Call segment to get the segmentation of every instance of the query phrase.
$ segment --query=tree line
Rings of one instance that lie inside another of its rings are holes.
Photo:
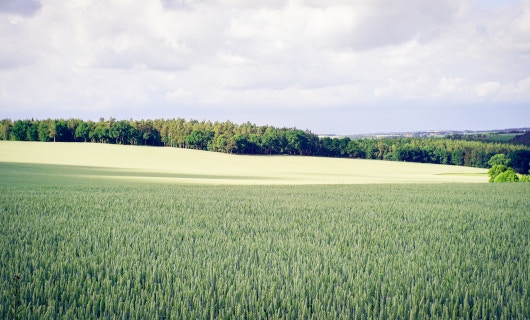
[[[76,119],[16,120],[5,119],[0,121],[0,140],[32,141],[87,142],[138,145],[164,146],[240,154],[278,154],[357,158],[442,164],[489,168],[488,160],[496,154],[504,154],[510,159],[512,168],[519,173],[528,173],[530,166],[530,147],[508,143],[460,140],[448,138],[363,138],[359,139],[320,137],[308,130],[302,130],[295,128],[278,128],[271,126],[260,126],[247,122],[239,125],[229,121],[219,122],[178,119],[133,120],[117,120],[112,117],[108,119],[101,118],[98,122]]]

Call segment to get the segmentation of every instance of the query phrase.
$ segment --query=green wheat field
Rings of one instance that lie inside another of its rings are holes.
[[[84,144],[1,142],[0,147],[0,315],[1,319],[450,319],[527,319],[530,313],[530,183],[488,184],[485,169],[377,161],[299,157],[259,157],[230,155],[178,149]]]

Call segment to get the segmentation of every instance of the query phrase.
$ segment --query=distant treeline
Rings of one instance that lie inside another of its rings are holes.
[[[513,132],[503,133],[496,132],[488,133],[464,134],[454,134],[446,136],[448,138],[458,140],[480,141],[485,142],[499,142],[515,144],[522,144],[530,147],[530,131],[522,133],[520,132],[515,132],[511,131]]]
[[[518,144],[523,144],[527,146],[530,146],[530,132],[526,132],[525,134],[515,136],[514,138],[510,140],[510,142]]]
[[[96,122],[77,119],[17,120],[4,119],[0,123],[0,140],[32,141],[87,142],[138,145],[165,146],[241,154],[282,154],[356,158],[446,164],[487,168],[489,159],[496,154],[504,154],[511,159],[511,165],[518,173],[528,173],[530,160],[530,147],[522,145],[443,138],[384,138],[380,139],[366,138],[360,139],[320,137],[307,130],[292,128],[278,128],[271,126],[258,126],[249,122],[242,124],[236,124],[229,121],[217,122],[178,119],[132,120],[101,119]]]

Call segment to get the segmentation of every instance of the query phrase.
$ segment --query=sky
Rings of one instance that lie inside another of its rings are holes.
[[[0,0],[0,118],[20,119],[77,118],[96,121],[101,118],[134,119],[178,118],[255,124],[304,129],[317,133],[340,134],[432,130],[479,130],[530,127],[530,0],[143,0]]]

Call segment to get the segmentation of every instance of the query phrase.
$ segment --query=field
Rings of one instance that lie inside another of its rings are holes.
[[[331,158],[334,168],[316,168],[300,162],[288,168],[250,169],[250,163],[284,162],[305,160],[297,157],[222,157],[215,161],[226,167],[218,171],[202,167],[209,155],[189,153],[197,158],[186,158],[186,150],[180,150],[165,160],[169,164],[152,163],[147,151],[133,159],[134,147],[109,146],[112,151],[96,154],[82,145],[69,156],[50,151],[54,144],[34,144],[22,158],[22,146],[0,146],[0,319],[16,315],[24,319],[163,318],[167,319],[242,318],[372,319],[376,318],[439,319],[526,319],[530,313],[530,210],[530,184],[453,183],[465,179],[477,183],[487,179],[482,173],[456,167],[430,168],[431,173],[412,171],[425,166],[402,163],[404,169],[385,180],[376,171],[377,183],[362,184],[358,176],[334,177],[350,166]],[[316,171],[334,184],[317,184],[320,178]],[[377,163],[352,161],[369,167]],[[176,149],[158,149],[152,152],[171,152]],[[10,148],[19,148],[19,155],[12,154]],[[325,159],[308,159],[322,165]]]
[[[304,184],[415,183],[488,183],[487,169],[441,165],[369,160],[287,156],[245,156],[184,149],[153,147],[125,146],[102,144],[19,142],[0,142],[0,170],[4,170],[5,175],[16,171],[16,180],[21,175],[30,180],[40,179],[47,180],[60,178],[61,182],[83,178],[85,182],[107,180],[126,182],[136,181],[174,183],[225,184],[286,184],[290,185]]]

